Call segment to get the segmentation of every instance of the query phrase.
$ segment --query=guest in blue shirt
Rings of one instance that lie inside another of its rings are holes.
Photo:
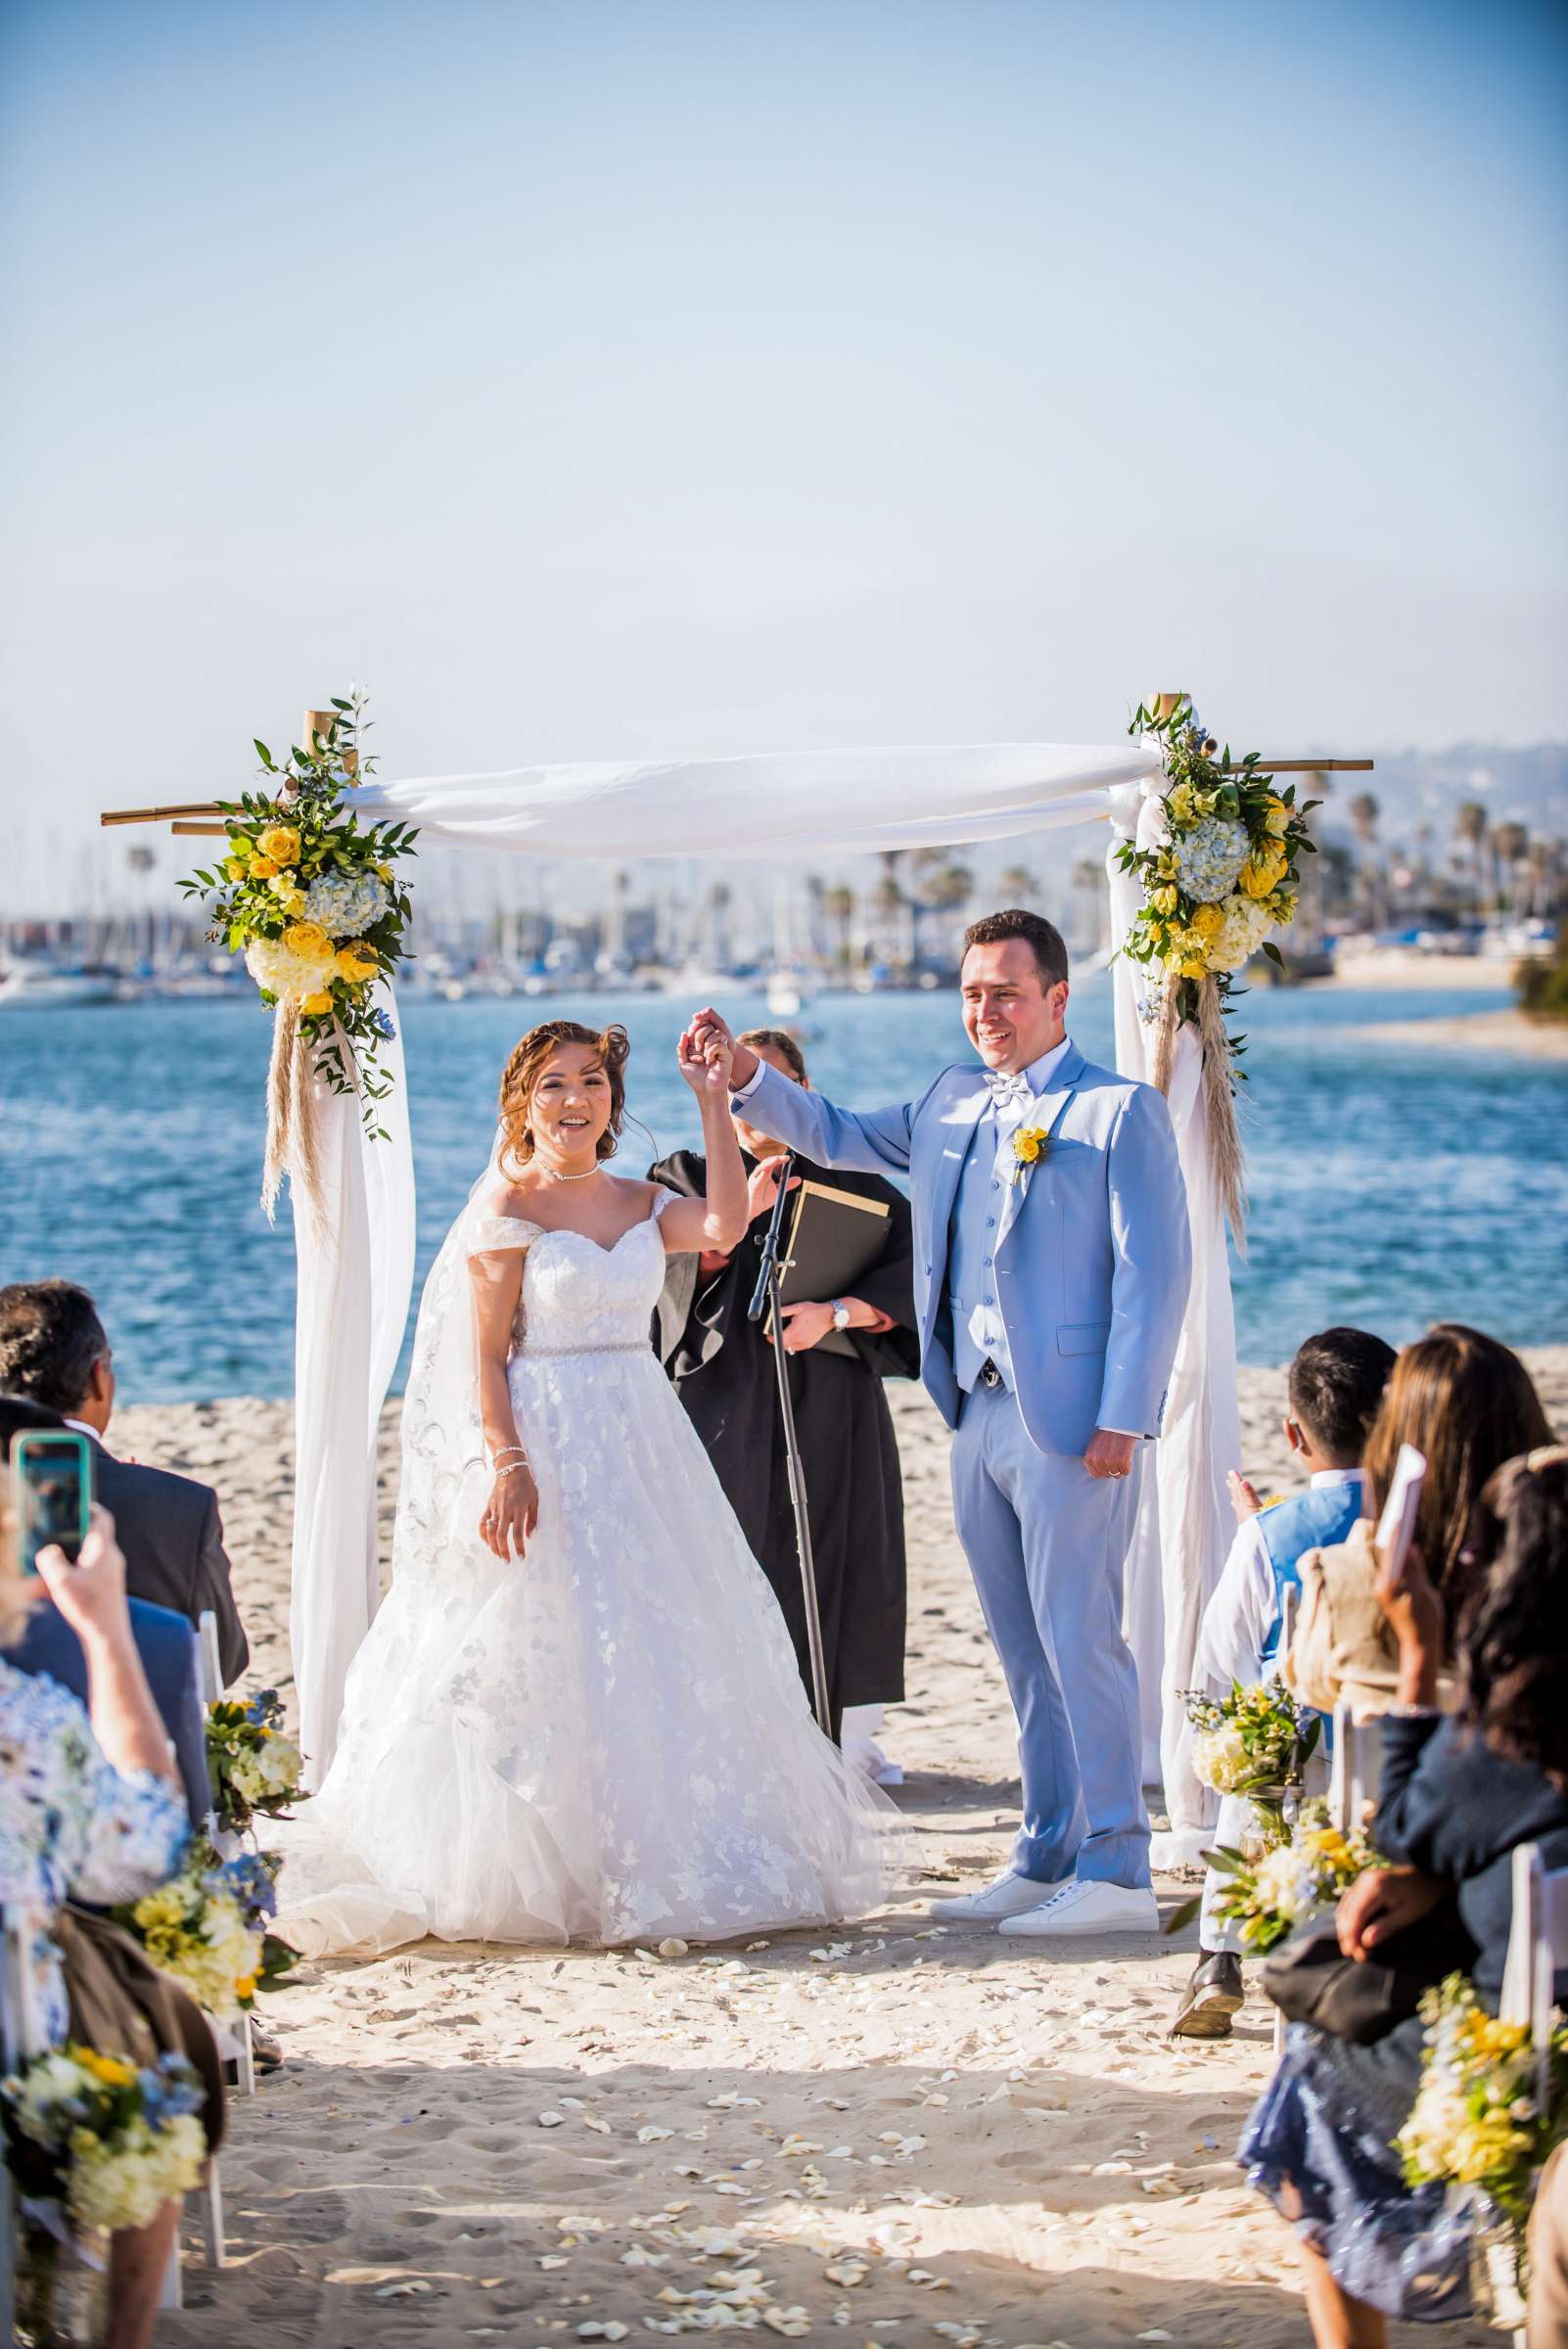
[[[1193,1685],[1216,1695],[1227,1694],[1233,1681],[1249,1686],[1267,1679],[1278,1660],[1285,1590],[1300,1588],[1298,1563],[1309,1551],[1346,1541],[1363,1507],[1362,1451],[1396,1359],[1393,1349],[1376,1335],[1351,1327],[1333,1327],[1305,1341],[1288,1369],[1284,1437],[1311,1480],[1303,1491],[1265,1506],[1252,1485],[1236,1471],[1229,1479],[1239,1529],[1200,1627]],[[1212,1869],[1206,1874],[1199,1959],[1179,2002],[1171,2035],[1202,2041],[1228,2037],[1243,1995],[1239,1943],[1215,1907],[1224,1879]],[[1243,1797],[1224,1797],[1214,1837],[1217,1845],[1236,1849],[1248,1828],[1250,1808]]]

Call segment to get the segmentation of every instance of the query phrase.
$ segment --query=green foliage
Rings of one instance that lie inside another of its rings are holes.
[[[1519,1006],[1532,1016],[1568,1021],[1568,917],[1559,926],[1552,954],[1548,958],[1520,962],[1513,977]]]
[[[366,699],[356,693],[331,701],[335,714],[327,730],[314,730],[308,748],[294,746],[282,767],[259,737],[253,744],[268,788],[218,804],[227,823],[228,852],[219,868],[199,870],[180,884],[185,895],[206,900],[210,917],[208,937],[245,956],[266,1006],[295,1002],[316,1075],[336,1092],[358,1098],[367,1130],[375,1138],[387,1138],[376,1109],[392,1087],[379,1061],[379,1046],[393,1035],[389,1014],[374,1000],[378,981],[391,978],[402,959],[412,904],[394,864],[415,853],[416,830],[399,821],[361,825],[357,811],[343,806],[344,792],[372,773],[376,760],[363,752]]]

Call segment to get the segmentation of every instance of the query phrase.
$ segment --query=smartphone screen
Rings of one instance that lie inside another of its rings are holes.
[[[25,1576],[36,1576],[38,1550],[56,1543],[74,1562],[89,1530],[92,1496],[91,1449],[86,1438],[69,1430],[26,1432],[12,1439],[11,1454],[19,1533],[19,1570]]]

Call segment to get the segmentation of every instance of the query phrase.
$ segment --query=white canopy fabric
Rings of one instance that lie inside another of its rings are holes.
[[[596,762],[529,766],[492,774],[370,782],[346,795],[346,803],[369,816],[395,817],[418,825],[427,841],[561,857],[752,856],[869,852],[992,840],[1106,815],[1108,786],[1138,783],[1154,762],[1148,745],[1130,742],[1116,747],[1005,744],[816,752],[707,760]]]
[[[491,774],[367,782],[345,795],[366,817],[398,817],[420,827],[423,848],[442,843],[553,857],[749,857],[886,852],[1005,839],[1099,818],[1133,836],[1160,768],[1148,743],[1108,746],[1002,744],[810,753],[722,760],[530,765]],[[331,1759],[350,1655],[368,1627],[376,1587],[374,1430],[397,1350],[412,1267],[413,1174],[400,1068],[392,1143],[365,1141],[355,1101],[328,1094],[318,1103],[334,1170],[334,1243],[300,1253],[297,1396],[301,1503],[296,1514],[293,1623],[304,1746],[313,1783]],[[1148,1478],[1129,1574],[1126,1618],[1143,1687],[1149,1764],[1160,1753],[1173,1833],[1160,1849],[1168,1861],[1194,1857],[1214,1810],[1187,1767],[1180,1693],[1189,1681],[1198,1614],[1223,1561],[1223,1474],[1237,1459],[1236,1381],[1227,1257],[1206,1153],[1195,1035],[1182,1033],[1171,1094],[1193,1225],[1195,1275],[1154,1477]],[[1146,1076],[1136,970],[1124,960],[1116,964],[1118,1063],[1129,1075]],[[1112,872],[1113,930],[1120,941],[1135,909],[1136,890]]]

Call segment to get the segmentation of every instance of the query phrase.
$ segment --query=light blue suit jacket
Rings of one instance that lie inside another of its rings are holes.
[[[1005,1193],[996,1248],[998,1307],[1006,1329],[1020,1412],[1031,1440],[1043,1452],[1082,1456],[1096,1427],[1156,1437],[1189,1290],[1191,1252],[1186,1197],[1168,1107],[1157,1090],[1089,1062],[1071,1042],[1040,1096],[1037,1118],[1051,1137],[1044,1158]],[[766,1066],[745,1108],[747,1122],[827,1166],[909,1173],[915,1236],[914,1277],[924,1382],[949,1427],[956,1425],[960,1397],[954,1373],[946,1270],[949,1219],[970,1139],[991,1098],[983,1070],[974,1062],[945,1069],[920,1099],[862,1114],[842,1109]]]

